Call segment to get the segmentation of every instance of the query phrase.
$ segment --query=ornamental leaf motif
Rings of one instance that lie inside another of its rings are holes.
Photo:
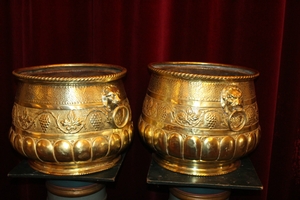
[[[68,113],[67,118],[68,119],[65,119],[60,122],[62,126],[64,126],[67,131],[71,133],[73,133],[79,131],[83,124],[83,121],[77,118],[76,117],[76,116],[73,110],[72,110]]]
[[[195,126],[200,123],[201,117],[200,119],[200,114],[195,112],[190,108],[191,109],[184,110],[180,110],[173,112],[173,117],[175,121],[176,122],[180,125],[183,126]]]
[[[18,119],[20,124],[23,129],[26,129],[32,124],[33,120],[29,115],[26,109],[24,109],[21,115],[20,113],[18,116]]]

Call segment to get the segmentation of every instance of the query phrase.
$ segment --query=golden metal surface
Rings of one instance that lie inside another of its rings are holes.
[[[138,126],[141,135],[146,144],[152,148],[158,155],[154,158],[161,166],[173,171],[185,174],[208,176],[228,173],[238,168],[237,160],[255,149],[259,141],[261,132],[259,122],[258,109],[255,92],[254,80],[259,74],[257,71],[247,68],[211,63],[183,62],[167,62],[163,63],[153,63],[148,66],[152,73],[147,92],[144,101],[143,107]]]
[[[120,66],[101,64],[60,64],[53,65],[23,68],[14,71],[13,73],[18,81],[18,85],[12,113],[12,124],[9,135],[12,146],[20,153],[30,159],[29,163],[35,169],[44,173],[59,175],[76,175],[92,173],[108,169],[114,166],[120,158],[120,153],[124,151],[131,142],[133,132],[133,124],[131,120],[131,110],[121,79],[126,73],[126,69]]]

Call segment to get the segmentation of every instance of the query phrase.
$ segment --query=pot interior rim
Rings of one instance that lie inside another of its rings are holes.
[[[13,75],[19,79],[25,81],[23,80],[43,81],[48,82],[46,81],[55,82],[94,82],[92,81],[101,82],[105,82],[114,80],[122,78],[127,72],[126,68],[116,65],[96,63],[73,63],[71,64],[56,64],[35,66],[17,69],[13,71]]]
[[[194,62],[157,62],[155,63],[150,63],[148,66],[150,70],[156,73],[163,75],[174,76],[179,78],[188,79],[203,79],[226,80],[237,80],[241,79],[242,80],[253,79],[259,76],[259,72],[257,70],[250,68],[240,66],[223,64],[216,63]]]

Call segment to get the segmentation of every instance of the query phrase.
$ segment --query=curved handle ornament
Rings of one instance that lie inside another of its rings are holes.
[[[228,119],[228,124],[229,128],[233,131],[239,131],[243,128],[246,123],[247,119],[246,114],[244,110],[234,110],[230,115]]]
[[[112,116],[113,121],[114,125],[118,128],[122,128],[127,124],[130,119],[130,114],[129,109],[125,106],[121,105],[123,106],[119,106],[114,109]]]
[[[221,104],[224,111],[228,116],[227,123],[230,130],[235,131],[240,131],[245,125],[247,121],[247,117],[245,111],[243,107],[243,95],[241,89],[234,85],[231,85],[224,88],[221,93]]]

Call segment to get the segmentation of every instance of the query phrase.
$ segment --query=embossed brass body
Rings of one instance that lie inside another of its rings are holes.
[[[17,89],[12,114],[12,124],[9,135],[12,146],[20,153],[29,158],[29,164],[35,169],[44,173],[56,175],[77,175],[93,173],[111,168],[119,161],[121,152],[131,143],[133,126],[131,118],[131,113],[130,106],[123,85],[121,78],[126,75],[126,69],[119,66],[103,64],[59,64],[16,69],[13,73],[17,80]]]
[[[247,68],[211,63],[185,62],[166,62],[162,63],[153,63],[148,66],[152,73],[139,122],[139,127],[140,134],[146,144],[152,148],[155,153],[154,156],[155,161],[163,167],[172,171],[192,175],[208,176],[224,174],[231,172],[238,168],[240,164],[239,159],[255,149],[259,141],[261,132],[259,122],[258,110],[255,93],[254,80],[259,74],[257,71]]]

